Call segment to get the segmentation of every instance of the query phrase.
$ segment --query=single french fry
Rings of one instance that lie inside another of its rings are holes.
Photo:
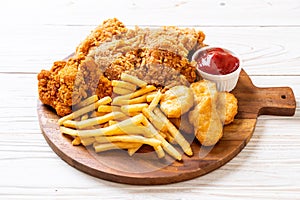
[[[131,112],[127,113],[124,113],[128,116],[131,117],[135,116],[139,114],[141,114],[141,112]]]
[[[153,147],[156,152],[156,153],[158,157],[159,158],[163,158],[165,155],[165,153],[161,145]]]
[[[88,117],[89,117],[87,113],[81,116],[81,121],[84,120],[88,119]]]
[[[166,132],[166,138],[165,138],[169,143],[173,144],[177,144],[177,143],[174,137],[168,132]]]
[[[147,82],[141,80],[134,76],[124,73],[122,73],[121,76],[121,80],[128,82],[129,82],[142,88],[143,86],[144,88],[147,84]]]
[[[111,84],[112,84],[113,87],[118,87],[133,91],[137,90],[136,89],[136,85],[133,84],[128,82],[116,80],[112,80]]]
[[[117,97],[113,99],[112,104],[113,105],[121,105],[119,106],[126,105],[130,105],[135,104],[144,103],[148,102],[146,100],[147,94],[131,99],[124,99],[124,97],[120,96]]]
[[[81,140],[80,137],[76,136],[72,141],[72,145],[75,146],[77,146],[81,144]]]
[[[109,120],[108,122],[109,126],[113,125],[118,123],[118,122],[113,120]]]
[[[125,120],[113,125],[103,128],[91,130],[77,130],[78,136],[83,137],[92,137],[114,135],[121,135],[127,133],[131,133],[137,131],[138,131],[139,127],[138,125],[143,121],[145,117],[141,114],[140,114]]]
[[[142,101],[140,100],[145,98],[140,96],[142,96],[146,95],[150,92],[156,89],[156,87],[152,85],[147,85],[147,86],[136,91],[132,93],[125,95],[115,97],[112,102],[112,105],[127,105],[134,104],[138,101]],[[138,97],[142,97],[140,98],[142,99],[138,99]],[[146,97],[147,99],[147,96]]]
[[[128,95],[130,95],[130,99],[132,99],[143,95],[155,90],[157,88],[153,85],[148,85],[138,90],[131,94]]]
[[[81,137],[80,140],[81,138],[81,143],[85,146],[90,146],[91,145],[96,141],[94,137]]]
[[[112,112],[105,115],[99,117],[91,118],[86,120],[80,121],[76,121],[68,120],[63,123],[63,125],[67,127],[81,129],[95,125],[103,124],[109,121],[110,120],[126,117],[125,116],[122,112]]]
[[[127,96],[127,100],[124,96],[118,96],[114,98],[111,104],[111,105],[116,106],[128,105],[129,103],[128,104],[129,100],[129,96]]]
[[[192,156],[193,154],[192,150],[189,143],[186,140],[180,132],[167,118],[162,112],[159,108],[155,108],[154,111],[154,112],[166,125],[170,134],[174,137],[175,141],[180,145],[183,150],[187,155]]]
[[[148,121],[146,117],[144,117],[143,123],[147,128],[145,129],[146,133],[146,136],[151,137],[153,137],[161,141],[161,145],[164,150],[170,155],[174,158],[178,160],[181,160],[182,158],[181,154],[170,144],[162,137],[152,124]]]
[[[95,103],[91,104],[76,111],[59,119],[58,122],[59,125],[62,125],[64,121],[69,120],[71,120],[96,109],[100,106],[98,105],[102,105],[110,103],[112,101],[111,97],[107,96],[103,98],[102,98]]]
[[[147,138],[142,136],[136,135],[120,135],[118,136],[107,136],[95,137],[96,142],[100,143],[117,142],[132,143],[136,143],[147,144],[151,146],[156,147],[160,145],[161,143],[162,142],[154,138]]]
[[[94,143],[94,148],[97,153],[100,152],[116,149],[124,149],[135,148],[139,146],[141,144],[139,143],[129,143],[119,142],[115,142],[113,143],[97,144]]]
[[[159,131],[159,133],[165,140],[166,138],[166,133],[165,133],[161,131]]]
[[[133,154],[137,152],[142,146],[144,144],[140,144],[140,145],[133,148],[129,148],[128,151],[129,156],[133,156]]]
[[[97,95],[93,95],[80,102],[74,106],[75,110],[77,110],[81,108],[89,105],[94,103],[99,100],[98,96]]]
[[[116,106],[104,105],[100,105],[98,108],[98,112],[106,112],[107,113],[117,111],[121,111],[120,107]]]
[[[146,95],[143,95],[139,97],[138,97],[128,100],[128,105],[134,104],[145,103],[146,103],[146,96],[148,95],[144,94]]]
[[[90,115],[89,117],[91,118],[103,116],[104,115],[108,113],[103,112],[93,111]]]
[[[113,87],[113,91],[115,94],[124,95],[129,94],[133,92],[132,90],[124,89],[126,88],[117,87]]]
[[[166,132],[168,130],[165,123],[163,123],[161,119],[158,117],[151,111],[147,108],[144,108],[142,111],[145,117],[153,124],[156,129],[162,132]]]
[[[141,103],[139,104],[125,105],[121,106],[121,111],[125,113],[129,113],[140,112],[144,109],[142,108],[147,108],[148,106],[148,104],[146,103]]]
[[[125,100],[127,99],[128,100],[141,96],[150,92],[154,91],[157,88],[153,85],[148,85],[132,93],[125,95],[119,96],[120,99],[125,99]]]
[[[61,126],[60,127],[60,131],[64,134],[70,135],[71,136],[75,136],[73,137],[78,136],[78,131],[73,129]]]
[[[153,110],[158,104],[161,99],[162,95],[162,92],[161,94],[160,89],[156,94],[154,98],[151,102],[148,108],[150,110],[148,111],[153,111]]]
[[[148,93],[146,99],[146,100],[148,103],[152,102],[152,101],[155,97],[157,93],[158,92],[150,92],[152,93]]]

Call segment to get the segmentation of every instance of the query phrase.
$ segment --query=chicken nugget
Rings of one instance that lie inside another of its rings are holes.
[[[175,86],[166,91],[160,102],[161,108],[161,109],[165,114],[168,118],[178,118],[182,115],[190,110],[194,103],[194,97],[193,93],[191,89],[185,86]]]

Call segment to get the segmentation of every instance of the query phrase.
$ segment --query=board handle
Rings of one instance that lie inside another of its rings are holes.
[[[292,116],[295,114],[296,106],[296,102],[295,97],[293,91],[290,87],[275,87],[273,88],[257,88],[257,93],[259,94],[257,95],[261,97],[261,107],[258,112],[258,115],[268,115],[287,116]]]

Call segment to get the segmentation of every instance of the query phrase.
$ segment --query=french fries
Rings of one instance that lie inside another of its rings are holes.
[[[158,158],[163,158],[166,156],[165,152],[177,160],[182,160],[182,155],[173,145],[179,145],[187,155],[191,156],[193,153],[189,144],[177,129],[159,109],[160,100],[163,94],[160,90],[157,91],[156,87],[128,74],[122,73],[121,80],[112,80],[113,92],[119,96],[113,98],[107,97],[99,99],[95,95],[88,98],[76,105],[76,111],[58,120],[59,127],[62,133],[73,137],[72,144],[87,146],[93,145],[95,152],[101,152],[116,149],[126,149],[129,155],[132,156],[144,145],[148,145],[152,147],[156,153]]]
[[[154,111],[155,114],[161,119],[163,123],[165,123],[169,132],[176,142],[181,146],[183,150],[187,155],[192,156],[193,154],[192,150],[189,143],[186,140],[180,132],[167,118],[162,112],[159,108],[155,108]]]
[[[153,138],[147,138],[142,136],[132,135],[119,135],[121,136],[117,136],[101,137],[95,137],[96,142],[100,143],[115,142],[129,142],[136,143],[147,144],[151,146],[156,147],[160,145],[162,143],[158,140]]]
[[[132,93],[132,91],[124,88],[118,87],[114,87],[113,90],[114,93],[117,94],[123,95]]]
[[[94,103],[99,100],[97,95],[93,95],[91,96],[86,99],[75,105],[75,108],[76,110],[89,105],[93,103]]]
[[[149,109],[149,111],[155,110],[154,109],[158,104],[162,96],[162,92],[161,94],[160,89],[155,95],[155,96],[151,102],[148,109]]]
[[[67,127],[81,129],[91,126],[95,125],[99,124],[98,125],[108,122],[109,120],[118,119],[126,116],[121,112],[112,112],[105,115],[98,117],[88,119],[77,122],[77,121],[68,120],[63,123],[63,125]]]
[[[137,86],[131,83],[123,81],[113,80],[112,82],[112,86],[115,87],[123,88],[131,91],[135,91]]]
[[[141,112],[143,109],[148,107],[148,104],[146,103],[141,103],[139,104],[125,105],[121,107],[121,111],[124,113],[128,113]]]
[[[98,105],[104,105],[110,103],[112,101],[111,97],[108,97],[108,96],[101,99],[94,103],[80,109],[74,112],[59,119],[58,122],[59,125],[62,125],[64,121],[69,120],[71,120],[81,116],[82,115],[94,110],[100,106]]]
[[[94,148],[97,153],[100,152],[101,152],[114,149],[125,149],[139,147],[140,144],[138,143],[132,143],[116,142],[112,142],[114,143],[110,143],[100,144],[94,143]]]
[[[137,87],[141,87],[141,88],[146,86],[147,84],[147,82],[141,80],[134,76],[129,75],[125,73],[122,73],[121,76],[121,80],[132,83],[133,84],[139,86]]]
[[[81,142],[81,144],[85,145],[83,146],[89,146],[91,145],[95,142],[95,138],[93,137],[87,137],[85,138],[80,138]]]
[[[77,136],[73,139],[72,144],[72,145],[76,146],[81,144],[81,140],[80,137]]]
[[[166,124],[161,121],[153,112],[146,108],[145,107],[142,111],[143,113],[147,118],[154,126],[158,131],[165,132],[168,130]]]
[[[117,111],[121,111],[121,108],[117,106],[105,105],[100,105],[97,110],[99,111],[97,112],[103,113],[101,112],[107,113]]]
[[[150,122],[145,118],[145,120],[143,122],[146,127],[147,127],[146,132],[146,133],[149,137],[153,137],[161,141],[162,142],[162,146],[165,151],[170,155],[176,159],[179,160],[183,159],[182,158],[181,154],[169,143],[162,137]]]
[[[141,148],[143,144],[141,144],[135,147],[128,148],[128,154],[131,156],[135,153]]]

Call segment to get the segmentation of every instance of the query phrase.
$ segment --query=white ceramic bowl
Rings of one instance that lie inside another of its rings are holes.
[[[228,52],[239,59],[239,66],[236,70],[231,73],[224,75],[216,75],[210,74],[206,72],[202,71],[198,68],[197,67],[197,72],[201,77],[205,79],[216,83],[217,88],[219,92],[225,91],[229,92],[233,90],[235,87],[238,81],[239,75],[241,70],[242,62],[239,55],[223,47],[213,46],[207,46],[200,49],[199,49],[193,54],[192,58],[193,62],[198,55],[198,54],[209,49],[220,48]]]

